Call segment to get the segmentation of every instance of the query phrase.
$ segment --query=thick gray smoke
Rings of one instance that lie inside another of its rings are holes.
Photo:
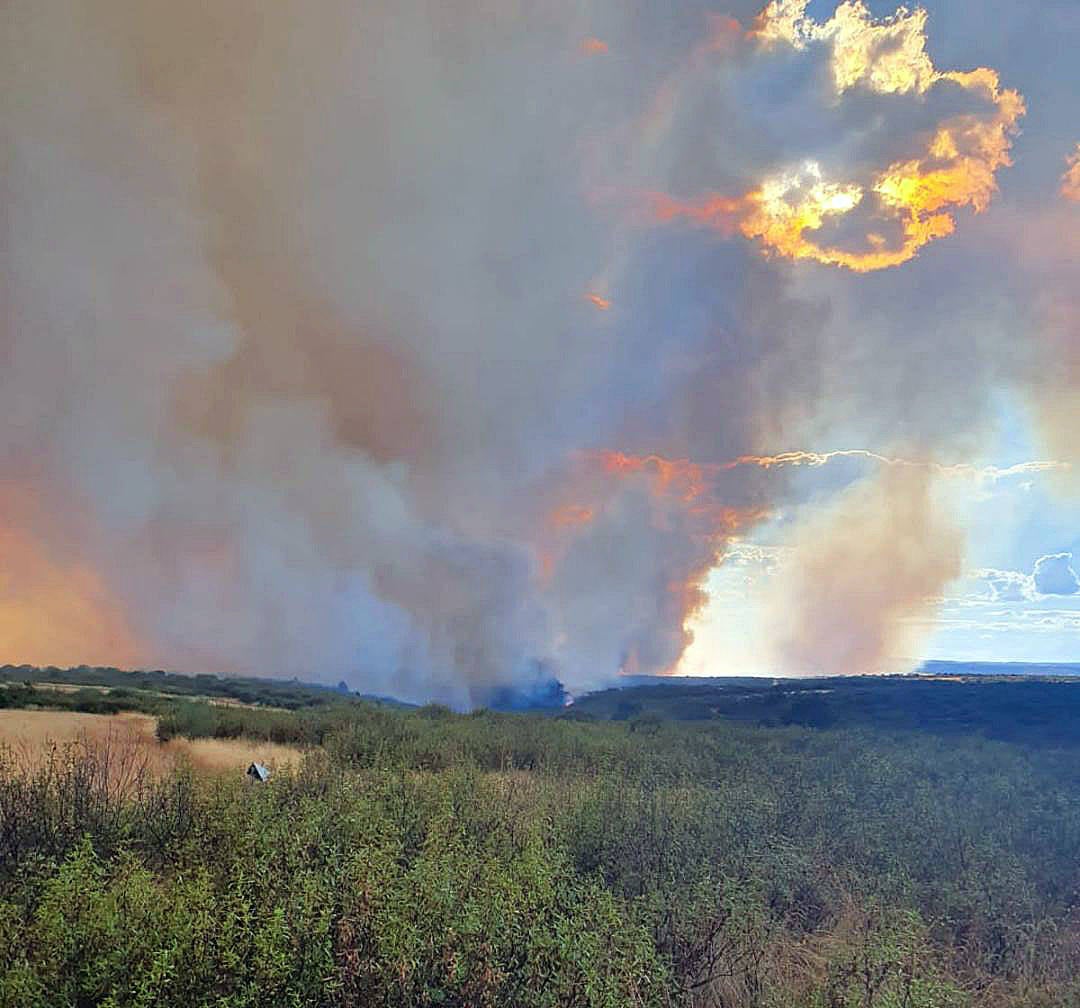
[[[622,668],[661,672],[679,658],[698,583],[734,529],[751,525],[788,492],[782,472],[709,470],[704,487],[679,487],[647,465],[627,474],[597,460],[605,450],[716,464],[841,428],[876,438],[896,420],[907,443],[934,441],[945,424],[909,406],[913,396],[941,411],[955,376],[919,362],[941,329],[897,343],[910,324],[862,316],[845,277],[815,266],[811,285],[743,240],[638,225],[596,203],[599,184],[663,188],[707,174],[756,122],[740,57],[700,48],[709,31],[703,11],[668,20],[607,3],[456,3],[188,4],[167,0],[11,0],[0,45],[3,241],[0,395],[4,410],[0,460],[8,573],[21,592],[0,597],[10,631],[0,660],[79,661],[62,616],[76,602],[109,630],[85,640],[86,659],[348,681],[357,688],[469,705],[553,671],[573,689],[602,683]],[[880,352],[896,358],[913,379],[903,397],[868,364]],[[948,331],[970,369],[997,367],[973,335]],[[732,129],[695,118],[711,81]],[[980,427],[979,386],[964,401],[958,438]],[[801,154],[770,136],[770,158]],[[581,45],[591,35],[611,40],[607,53]],[[684,111],[650,125],[667,100]]]

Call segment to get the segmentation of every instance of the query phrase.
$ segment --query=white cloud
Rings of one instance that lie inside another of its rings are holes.
[[[1042,595],[1073,595],[1080,591],[1080,580],[1071,565],[1072,553],[1060,553],[1041,557],[1036,562],[1032,579],[1036,590]]]
[[[991,602],[1020,602],[1034,600],[1036,590],[1033,577],[1018,571],[990,569],[982,569],[975,572],[975,576],[986,584]]]

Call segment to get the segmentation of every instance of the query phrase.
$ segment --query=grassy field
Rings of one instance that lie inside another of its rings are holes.
[[[0,747],[6,747],[16,759],[38,765],[54,747],[75,747],[76,751],[90,747],[109,746],[126,752],[155,775],[165,775],[184,765],[206,772],[242,771],[254,760],[275,770],[298,766],[304,751],[297,747],[247,739],[225,739],[176,737],[160,743],[155,734],[157,717],[133,712],[108,715],[48,710],[0,710]]]

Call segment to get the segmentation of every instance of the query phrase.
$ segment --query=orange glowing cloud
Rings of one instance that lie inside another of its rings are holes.
[[[726,538],[767,517],[767,510],[758,508],[742,508],[729,505],[718,496],[715,478],[725,467],[721,465],[696,463],[686,459],[669,459],[656,455],[639,456],[611,451],[599,453],[597,457],[602,472],[621,477],[644,475],[650,479],[654,492],[660,497],[677,502],[684,507],[686,513],[702,523],[698,530],[707,537]]]
[[[1080,144],[1078,144],[1076,150],[1067,160],[1067,169],[1062,177],[1060,190],[1063,197],[1070,200],[1080,202]]]
[[[550,524],[557,528],[570,528],[588,524],[594,519],[594,512],[591,508],[576,504],[570,504],[557,508],[549,517]]]
[[[574,534],[592,524],[596,518],[597,508],[577,503],[558,505],[547,513],[543,528],[539,532],[535,549],[537,578],[541,585],[548,585],[573,542]]]
[[[587,300],[597,308],[603,312],[611,308],[611,301],[599,294],[594,292],[587,293]]]
[[[710,467],[697,464],[685,459],[669,460],[657,455],[636,456],[618,452],[602,452],[599,457],[602,469],[607,473],[621,475],[647,473],[655,477],[657,484],[664,492],[673,494],[686,503],[690,503],[704,494]]]
[[[741,221],[748,213],[751,203],[748,197],[728,197],[712,194],[697,203],[682,202],[662,193],[649,193],[647,197],[652,218],[662,224],[681,219],[718,231],[728,237],[739,230]]]
[[[819,24],[805,14],[808,0],[773,0],[756,20],[747,38],[763,49],[823,47],[831,68],[836,103],[852,90],[884,95],[902,95],[923,103],[934,88],[959,88],[983,107],[980,111],[950,116],[938,123],[929,136],[913,138],[913,156],[848,172],[810,159],[767,175],[741,196],[709,194],[699,200],[681,201],[665,196],[651,198],[654,219],[662,222],[682,219],[729,234],[737,232],[758,241],[767,253],[793,259],[804,259],[864,272],[900,265],[914,257],[921,247],[956,230],[955,210],[968,207],[978,214],[986,209],[996,189],[996,171],[1011,163],[1009,153],[1018,121],[1026,109],[1019,93],[1001,87],[997,73],[986,67],[964,72],[935,70],[926,49],[926,11],[901,8],[893,17],[876,21],[861,0],[844,0],[830,20]],[[843,224],[844,237],[829,235]]]
[[[51,555],[43,545],[17,527],[5,525],[0,518],[0,619],[0,663],[68,666],[88,663],[128,666],[138,663],[141,650],[122,612],[95,571],[77,563],[63,562]]]
[[[588,37],[581,42],[581,51],[587,55],[599,55],[606,54],[609,50],[608,45],[603,41],[594,37]]]

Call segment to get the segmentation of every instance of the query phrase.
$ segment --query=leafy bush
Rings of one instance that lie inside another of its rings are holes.
[[[60,749],[36,768],[9,756],[0,772],[0,1006],[162,1005],[471,1006],[681,1005],[697,1008],[1060,1008],[1080,1003],[1080,772],[1070,754],[973,739],[706,723],[581,722],[489,713],[461,716],[440,708],[406,711],[359,703],[294,713],[183,702],[159,722],[159,733],[295,738],[311,748],[299,770],[280,769],[266,786],[181,773],[156,779],[118,752]]]

